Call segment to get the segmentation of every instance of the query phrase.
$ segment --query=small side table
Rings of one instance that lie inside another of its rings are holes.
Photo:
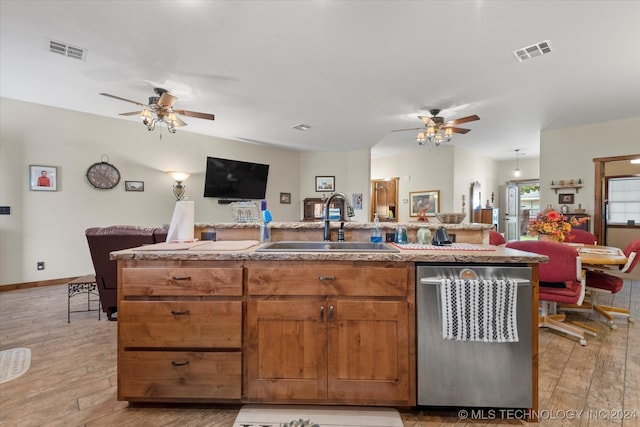
[[[72,280],[68,282],[68,323],[70,323],[70,313],[75,312],[98,311],[98,320],[101,320],[101,311],[99,295],[96,282],[94,275],[85,275]],[[87,294],[87,310],[77,310],[71,311],[70,302],[71,298],[80,294]],[[99,306],[95,309],[91,308],[91,302],[97,302]],[[91,299],[92,295],[98,298]]]

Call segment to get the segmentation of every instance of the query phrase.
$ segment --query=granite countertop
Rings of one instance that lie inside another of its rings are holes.
[[[481,245],[471,245],[482,250],[455,249],[451,248],[431,250],[403,249],[396,253],[346,252],[255,252],[262,245],[256,245],[248,249],[238,250],[198,250],[197,247],[178,250],[152,250],[135,248],[112,252],[111,260],[124,260],[128,259],[143,260],[179,260],[228,261],[246,261],[250,260],[261,261],[363,261],[423,262],[490,263],[544,263],[549,260],[546,256],[520,251],[499,246]]]
[[[493,224],[475,223],[446,224],[435,222],[422,222],[416,221],[400,223],[394,222],[380,222],[378,226],[382,229],[395,229],[398,225],[402,225],[410,229],[416,229],[426,226],[432,229],[436,229],[443,225],[449,230],[488,230],[493,229]],[[312,230],[324,228],[324,221],[316,221],[314,222],[270,222],[269,225],[271,229],[290,229],[301,230],[308,229]],[[238,223],[231,222],[229,223],[199,223],[195,224],[195,229],[205,229],[209,228],[216,229],[252,229],[257,228],[262,224],[258,222]],[[370,229],[374,228],[374,223],[369,222],[348,221],[343,223],[346,230]],[[332,228],[340,226],[340,220],[332,220],[330,224]]]

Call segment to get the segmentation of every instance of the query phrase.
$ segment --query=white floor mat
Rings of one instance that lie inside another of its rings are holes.
[[[27,372],[30,366],[31,358],[31,352],[29,348],[16,348],[12,349],[0,351],[0,384],[4,383],[17,378]]]
[[[366,407],[332,406],[278,405],[251,405],[243,405],[237,416],[233,427],[280,427],[284,426],[309,427],[313,426],[326,427],[402,427],[403,425],[400,415],[397,410],[390,408]]]

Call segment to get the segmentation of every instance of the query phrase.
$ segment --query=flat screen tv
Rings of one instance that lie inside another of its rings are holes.
[[[268,174],[270,165],[211,157],[207,157],[206,174],[205,178],[204,197],[211,197],[236,200],[259,199],[265,199]]]

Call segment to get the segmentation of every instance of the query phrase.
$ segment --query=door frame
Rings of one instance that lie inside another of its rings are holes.
[[[604,206],[606,191],[606,173],[605,169],[608,162],[612,162],[636,159],[640,156],[640,154],[633,155],[627,155],[607,157],[593,158],[594,166],[594,202],[593,225],[593,233],[596,237],[596,241],[601,242],[606,245],[606,233],[605,226],[606,226]]]

